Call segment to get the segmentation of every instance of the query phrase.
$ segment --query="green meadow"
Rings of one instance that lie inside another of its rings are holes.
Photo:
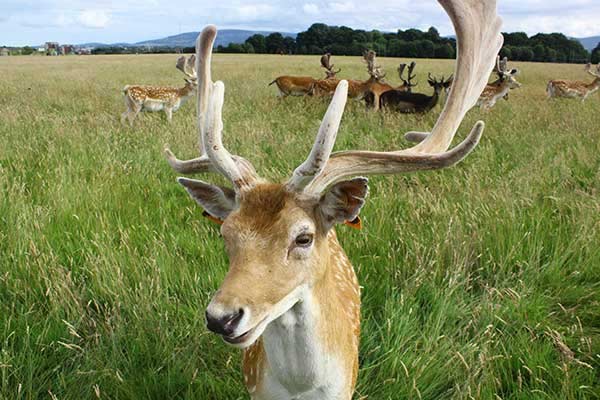
[[[217,226],[202,218],[201,211],[178,184],[161,151],[166,143],[181,159],[198,156],[198,138],[195,122],[195,98],[175,113],[169,125],[163,113],[141,114],[131,128],[118,122],[125,107],[120,90],[128,83],[183,85],[182,75],[175,69],[176,55],[134,56],[0,57],[0,399],[249,399],[242,384],[240,351],[230,348],[204,327],[204,309],[229,267]],[[337,227],[339,239],[356,268],[362,288],[362,328],[359,377],[355,399],[600,399],[600,96],[596,93],[586,101],[545,99],[545,89],[548,79],[590,79],[581,65],[510,63],[521,70],[519,80],[523,85],[489,112],[469,111],[454,142],[461,140],[479,118],[487,123],[481,143],[464,162],[445,170],[370,179],[370,196],[362,212],[363,231]],[[250,159],[262,176],[283,182],[308,153],[329,101],[318,98],[277,99],[275,87],[266,85],[280,74],[322,76],[318,56],[217,55],[213,58],[213,78],[225,81],[224,140],[230,151]],[[407,130],[430,130],[442,108],[420,117],[368,111],[362,102],[350,100],[346,108],[335,149],[393,150],[410,146],[402,137]],[[453,69],[453,60],[417,60],[417,91],[428,93],[427,73],[449,76]],[[367,79],[366,69],[359,57],[333,57],[341,78]],[[389,82],[400,84],[395,69],[400,59],[381,58]]]

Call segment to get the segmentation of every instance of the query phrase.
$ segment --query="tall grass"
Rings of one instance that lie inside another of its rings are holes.
[[[0,58],[0,399],[95,399],[247,399],[240,373],[240,355],[204,329],[203,310],[227,270],[227,262],[217,228],[206,221],[178,184],[160,152],[166,142],[181,157],[198,155],[193,103],[177,111],[170,126],[162,114],[142,114],[131,129],[118,124],[124,107],[120,91],[126,83],[182,84],[173,55],[152,56],[30,57]],[[522,87],[487,114],[475,109],[468,114],[458,135],[460,140],[478,118],[488,124],[480,145],[464,162],[449,170],[371,179],[371,195],[362,213],[365,228],[358,232],[339,227],[338,233],[363,285],[363,326],[360,351],[361,370],[355,399],[600,399],[600,101],[597,94],[586,101],[547,101],[543,95],[548,78],[586,78],[581,66],[520,63]],[[213,76],[226,82],[225,139],[230,150],[250,159],[263,176],[283,181],[307,154],[328,101],[295,97],[281,102],[267,83],[279,74],[320,75],[317,57],[252,56],[216,55]],[[389,150],[408,146],[401,134],[407,130],[430,130],[440,110],[424,116],[403,116],[367,112],[362,103],[349,101],[335,149]],[[428,92],[426,72],[449,75],[454,65],[451,61],[418,60],[418,91]],[[359,58],[335,58],[343,77],[361,78],[367,74]],[[391,78],[399,60],[381,59]]]

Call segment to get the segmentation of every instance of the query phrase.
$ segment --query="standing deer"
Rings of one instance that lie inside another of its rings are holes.
[[[197,87],[197,77],[195,67],[195,54],[188,58],[182,56],[177,60],[176,67],[186,76],[185,80],[186,84],[181,88],[165,86],[126,85],[123,89],[124,98],[127,109],[121,116],[121,123],[124,123],[127,118],[131,126],[138,113],[142,111],[154,112],[164,110],[167,117],[168,122],[171,122],[173,112],[178,110],[194,93]]]
[[[340,81],[320,127],[310,154],[285,184],[270,183],[259,177],[249,161],[227,151],[222,142],[224,83],[211,81],[211,51],[217,32],[214,26],[205,27],[197,42],[198,68],[200,76],[198,110],[201,156],[190,160],[178,160],[168,148],[164,150],[169,164],[180,174],[216,172],[225,176],[231,184],[231,188],[180,177],[179,182],[212,219],[222,223],[220,230],[229,259],[229,271],[206,309],[207,327],[234,347],[243,349],[243,367],[244,383],[253,400],[291,399],[302,400],[351,400],[357,378],[360,323],[360,290],[354,269],[339,243],[334,228],[336,224],[356,220],[368,194],[367,178],[362,175],[393,174],[450,167],[463,159],[477,146],[484,128],[483,121],[478,121],[464,141],[452,149],[448,149],[467,111],[474,106],[486,83],[502,41],[495,0],[439,0],[454,24],[459,49],[455,73],[456,79],[445,107],[431,133],[421,135],[422,142],[408,149],[388,152],[350,150],[331,154],[347,98],[348,82]]]
[[[334,65],[330,63],[331,59],[331,54],[326,52],[321,58],[321,66],[325,69],[326,77],[325,79],[317,80],[313,87],[313,94],[318,96],[322,96],[333,95],[337,86],[340,81],[336,76],[341,70],[334,71]]]
[[[403,113],[426,113],[435,107],[438,103],[442,90],[445,90],[454,81],[452,76],[445,80],[443,76],[440,80],[433,77],[429,73],[428,78],[428,83],[435,90],[431,96],[420,93],[415,93],[399,90],[391,90],[382,94],[380,98],[380,107]]]
[[[395,88],[383,81],[386,75],[381,66],[376,64],[376,52],[371,50],[364,52],[363,56],[364,60],[367,64],[367,68],[370,78],[366,81],[361,81],[349,80],[349,97],[354,98],[365,99],[367,106],[372,107],[377,111],[379,108],[379,99],[382,94]]]
[[[566,97],[567,98],[580,98],[582,102],[591,94],[598,90],[600,87],[600,62],[593,72],[592,66],[589,62],[585,67],[585,71],[594,77],[595,79],[589,84],[582,81],[550,80],[547,86],[547,90],[548,98]]]
[[[521,85],[515,78],[519,73],[519,69],[514,69],[508,70],[507,63],[508,61],[506,56],[501,61],[500,56],[497,56],[496,63],[496,69],[495,71],[498,76],[497,80],[487,85],[486,86],[479,99],[477,105],[484,110],[488,110],[492,108],[499,99],[503,98],[507,100],[508,98],[509,91],[521,87]]]

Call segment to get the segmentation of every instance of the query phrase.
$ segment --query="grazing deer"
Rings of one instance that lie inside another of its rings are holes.
[[[594,71],[592,70],[592,66],[589,62],[584,70],[595,78],[590,84],[580,81],[550,80],[547,86],[547,90],[548,98],[555,98],[559,97],[572,98],[580,98],[582,102],[591,94],[598,90],[600,87],[600,62]]]
[[[368,192],[367,179],[363,175],[394,174],[450,167],[463,159],[477,146],[484,128],[483,121],[478,121],[464,141],[452,149],[448,149],[467,111],[474,106],[486,83],[502,41],[495,0],[439,0],[454,24],[459,51],[456,66],[456,78],[448,100],[431,133],[419,133],[420,143],[408,149],[386,152],[351,150],[331,154],[346,102],[349,85],[345,80],[340,81],[320,127],[308,158],[297,168],[285,184],[270,183],[259,177],[249,161],[228,151],[222,143],[224,90],[223,82],[211,82],[211,52],[216,34],[215,26],[205,27],[196,43],[199,61],[198,120],[201,156],[190,160],[178,160],[168,148],[164,150],[170,165],[179,173],[216,172],[226,176],[232,188],[180,177],[179,182],[212,220],[222,224],[220,229],[229,259],[229,271],[206,309],[207,327],[233,346],[244,350],[243,361],[244,383],[253,400],[291,399],[302,400],[351,400],[357,378],[360,319],[360,290],[354,268],[337,240],[334,225],[350,221],[356,224]]]
[[[477,105],[484,110],[488,110],[492,108],[500,98],[507,100],[509,91],[521,87],[521,85],[515,78],[519,73],[519,69],[514,69],[508,70],[507,63],[508,61],[506,56],[501,61],[500,56],[497,56],[496,63],[496,69],[495,71],[498,76],[497,80],[487,85],[486,86],[479,99]]]
[[[185,76],[185,86],[181,88],[166,86],[126,85],[123,89],[124,98],[127,109],[121,116],[121,123],[124,123],[127,117],[131,126],[139,112],[152,112],[164,110],[168,121],[171,122],[173,112],[178,110],[194,93],[197,87],[197,79],[195,62],[195,54],[188,58],[181,56],[177,61],[176,68],[183,72]]]
[[[382,94],[380,98],[380,107],[403,113],[426,113],[435,107],[438,103],[442,90],[451,85],[453,78],[452,76],[445,80],[443,76],[440,80],[433,78],[430,73],[428,76],[428,83],[435,90],[431,96],[423,94],[397,90],[391,90]]]
[[[342,70],[334,71],[333,69],[333,65],[330,65],[331,53],[326,53],[321,58],[321,66],[326,69],[326,78],[322,80],[318,80],[311,77],[281,76],[272,81],[269,86],[275,83],[279,90],[279,97],[296,96],[301,96],[317,94],[322,94],[330,84],[335,83],[334,88],[339,81],[334,76]],[[320,89],[314,89],[319,85]]]

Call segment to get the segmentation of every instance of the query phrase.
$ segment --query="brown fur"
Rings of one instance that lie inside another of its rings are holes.
[[[284,76],[279,76],[268,85],[276,84],[279,90],[282,97],[286,97],[292,95],[297,96],[308,95],[312,95],[313,87],[316,81],[314,78],[310,77]]]
[[[222,232],[227,247],[230,260],[230,270],[215,297],[219,303],[235,309],[240,303],[250,306],[256,319],[261,319],[262,315],[294,288],[305,282],[312,286],[312,293],[319,308],[318,338],[324,350],[340,360],[341,365],[350,367],[342,373],[350,384],[345,398],[350,399],[353,392],[358,371],[358,349],[360,329],[360,295],[358,281],[352,265],[338,242],[334,229],[326,230],[324,221],[319,221],[319,213],[315,212],[315,202],[298,198],[279,184],[259,184],[251,190],[243,193],[238,210],[232,212],[224,222]],[[313,220],[316,228],[311,266],[303,272],[275,262],[271,258],[280,260],[279,251],[288,251],[288,228],[301,218]],[[261,338],[245,350],[242,364],[245,384],[251,393],[260,393],[262,380],[265,372],[269,367]]]

